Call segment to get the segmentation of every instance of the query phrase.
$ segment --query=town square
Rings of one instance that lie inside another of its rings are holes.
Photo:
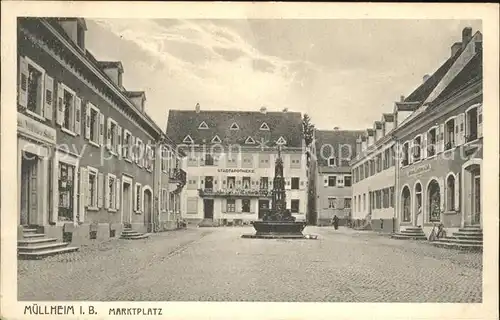
[[[464,20],[220,19],[109,19],[37,16],[16,18],[17,150],[11,152],[17,167],[17,183],[12,186],[17,208],[15,229],[17,246],[17,300],[22,301],[158,301],[483,303],[483,241],[486,222],[491,212],[487,212],[483,140],[486,136],[483,91],[483,28],[480,20]]]

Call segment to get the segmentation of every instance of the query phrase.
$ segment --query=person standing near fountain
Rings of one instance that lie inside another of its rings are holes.
[[[332,219],[332,225],[333,225],[335,230],[338,230],[338,224],[339,220],[337,216],[335,214],[334,217]]]

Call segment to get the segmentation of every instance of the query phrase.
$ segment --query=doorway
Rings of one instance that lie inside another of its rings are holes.
[[[422,201],[422,187],[420,183],[415,184],[415,207],[414,209],[415,217],[413,225],[416,226],[423,226],[423,222],[424,222],[423,218]]]
[[[153,228],[152,223],[152,195],[151,190],[148,189],[144,190],[144,217],[147,230],[147,232],[152,232]]]
[[[478,167],[477,169],[472,171],[472,225],[480,225],[481,219],[481,181],[479,169]]]
[[[260,219],[262,219],[264,215],[269,209],[269,200],[259,200],[258,202],[259,206],[258,217]]]
[[[23,151],[21,161],[21,190],[20,201],[21,199],[20,208],[20,225],[36,225],[38,216],[38,162],[39,158],[34,154]]]
[[[131,218],[132,202],[131,203],[132,195],[132,187],[130,182],[123,181],[122,190],[123,190],[122,201],[123,201],[122,205],[123,223],[128,224],[132,223],[131,222]]]
[[[214,200],[212,199],[204,199],[204,218],[207,219],[213,219],[214,209]]]

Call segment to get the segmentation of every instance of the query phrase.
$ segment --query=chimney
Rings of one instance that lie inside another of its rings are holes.
[[[146,99],[145,92],[143,91],[124,91],[125,95],[131,100],[135,107],[136,106],[142,113],[144,110],[144,106]]]
[[[423,82],[425,83],[430,77],[430,75],[429,74],[425,74],[423,77]]]
[[[404,102],[405,98],[404,94],[403,96],[402,94],[400,97],[400,102]]]
[[[260,109],[260,111],[262,114],[266,114],[267,112],[267,108],[264,106],[263,105]]]
[[[82,18],[61,18],[57,20],[61,26],[66,33],[69,37],[81,50],[85,52],[85,34],[87,30],[86,21]]]
[[[462,48],[462,42],[455,42],[451,47],[451,57],[455,56],[459,50],[460,51]]]
[[[334,127],[334,130],[337,131],[341,128],[338,127]]]
[[[472,38],[472,29],[471,27],[467,27],[463,29],[462,34],[462,48],[465,49],[465,47],[467,44]]]
[[[98,63],[100,67],[104,72],[112,81],[114,83],[121,89],[123,88],[122,83],[122,76],[124,71],[123,66],[120,61],[99,61]]]
[[[288,108],[284,108],[283,110],[283,114],[284,113],[288,112]]]
[[[200,113],[200,105],[198,102],[195,107],[195,111],[196,113]]]

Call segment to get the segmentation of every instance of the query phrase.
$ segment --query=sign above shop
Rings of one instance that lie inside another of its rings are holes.
[[[221,168],[223,169],[218,169],[218,172],[225,173],[255,173],[255,169],[250,169],[232,168]]]
[[[48,126],[21,113],[17,113],[17,131],[25,135],[30,138],[52,144],[56,144],[56,130]]]
[[[414,167],[409,170],[407,174],[410,178],[410,176],[414,176],[422,173],[427,172],[431,170],[431,166],[430,163],[428,163],[423,165]]]

